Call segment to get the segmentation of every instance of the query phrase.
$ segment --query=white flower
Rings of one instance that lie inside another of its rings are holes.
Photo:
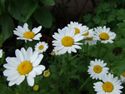
[[[95,61],[90,61],[90,65],[88,71],[88,73],[91,75],[89,76],[93,78],[91,79],[100,79],[101,80],[108,72],[109,68],[106,67],[106,63],[103,62],[105,61],[98,59],[99,60],[95,59]]]
[[[94,37],[94,33],[93,29],[89,29],[91,30],[86,31],[82,34],[84,37],[84,43],[90,45],[95,45],[97,43],[97,39]]]
[[[52,51],[54,51],[56,55],[65,54],[66,52],[71,53],[72,52],[76,53],[77,52],[76,49],[81,49],[80,45],[83,44],[78,42],[82,40],[83,40],[83,36],[82,36],[79,34],[74,34],[76,33],[72,31],[75,29],[68,28],[66,27],[62,29],[63,30],[58,29],[58,33],[54,33],[53,38],[56,39],[52,41],[54,48],[54,50]]]
[[[18,49],[15,51],[16,57],[8,57],[6,58],[7,64],[4,64],[4,67],[7,69],[3,72],[4,76],[8,77],[7,78],[7,81],[9,81],[9,86],[16,85],[14,84],[19,85],[24,81],[25,77],[26,78],[29,86],[33,86],[34,84],[34,78],[38,75],[43,74],[41,73],[45,70],[45,66],[41,65],[39,65],[43,57],[43,55],[38,53],[38,52],[35,51],[33,52],[32,48],[29,47],[26,51],[24,48],[21,48],[21,50],[18,50]]]
[[[22,26],[24,27],[19,26],[16,28],[15,29],[13,32],[14,32],[14,34],[18,36],[17,39],[25,40],[26,41],[39,40],[41,40],[39,39],[43,36],[39,33],[42,27],[43,26],[40,26],[36,28],[33,28],[31,31],[28,27],[28,24],[26,23]]]
[[[122,90],[123,86],[121,86],[121,82],[120,79],[119,81],[117,77],[113,77],[113,75],[111,74],[106,75],[104,78],[103,76],[103,81],[101,81],[94,83],[94,88],[97,93],[95,94],[121,94],[122,93],[121,88]]]
[[[102,27],[98,27],[94,29],[95,31],[95,38],[100,41],[102,42],[100,43],[113,43],[114,38],[115,40],[116,34],[115,33],[110,31],[110,28],[106,28],[106,26]]]
[[[35,50],[39,52],[40,53],[41,53],[45,52],[48,48],[48,44],[45,42],[40,42],[35,45]]]
[[[120,78],[123,84],[124,82],[125,84],[125,72],[123,72],[120,76]]]
[[[77,22],[73,22],[71,21],[69,25],[68,23],[68,27],[74,29],[75,34],[83,34],[84,31],[88,31],[89,28],[87,26],[83,26],[83,25]]]
[[[1,48],[0,50],[0,58],[2,58],[3,54],[3,50]]]

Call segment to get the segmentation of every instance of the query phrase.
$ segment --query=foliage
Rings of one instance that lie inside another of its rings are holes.
[[[106,61],[111,63],[110,66],[114,70],[112,70],[114,74],[119,75],[124,71],[125,71],[124,64],[125,66],[125,58],[124,60],[125,52],[125,42],[124,44],[125,36],[125,32],[124,34],[125,26],[125,8],[124,10],[125,5],[123,4],[124,0],[116,1],[118,0],[109,0],[111,1],[102,0],[102,1],[98,6],[95,11],[94,15],[89,13],[90,14],[88,14],[83,17],[83,21],[85,21],[85,23],[91,27],[96,26],[100,26],[100,25],[104,26],[105,25],[111,27],[111,30],[115,32],[116,32],[117,36],[117,37],[114,44],[112,45],[99,45],[102,46],[98,49],[100,50],[99,53],[98,57],[99,56],[104,58],[102,59],[104,59],[108,60]],[[92,53],[89,53],[94,55],[97,54],[98,54],[98,53],[94,47],[91,49],[90,49]],[[93,51],[95,52],[92,52]]]
[[[6,41],[6,39],[7,39],[13,35],[12,31],[17,24],[22,23],[29,22],[30,24],[37,23],[45,27],[46,28],[50,28],[52,25],[53,21],[53,17],[51,11],[51,5],[52,7],[55,3],[55,1],[53,0],[0,0],[0,29],[1,33],[0,40],[1,38],[0,42],[0,46],[2,46],[2,43]]]
[[[48,70],[49,68],[51,73],[50,77],[46,78],[41,75],[41,76],[36,78],[36,84],[40,85],[40,89],[37,91],[33,91],[32,87],[27,86],[26,82],[23,83],[19,86],[8,87],[6,80],[2,75],[0,78],[0,90],[1,88],[0,94],[28,94],[26,93],[33,94],[95,94],[93,87],[94,80],[91,80],[87,72],[89,63],[91,59],[99,58],[103,59],[108,63],[108,67],[110,67],[112,73],[118,76],[123,72],[125,71],[125,41],[124,43],[125,37],[125,4],[123,4],[124,0],[101,0],[101,2],[96,9],[94,13],[89,13],[84,16],[82,15],[80,22],[81,22],[87,25],[92,28],[92,27],[99,26],[103,26],[105,25],[111,28],[111,30],[117,34],[117,37],[114,43],[115,44],[102,44],[98,43],[98,45],[92,46],[85,45],[82,50],[79,51],[78,54],[70,54],[72,55],[67,54],[59,56],[51,56],[49,53],[45,54],[45,57],[42,63],[46,65]],[[0,47],[3,47],[4,50],[5,43],[10,43],[9,38],[13,38],[13,29],[19,24],[26,22],[30,23],[30,25],[36,24],[40,24],[41,25],[45,28],[52,28],[54,20],[54,18],[51,12],[51,7],[56,4],[54,0],[0,0]],[[26,49],[28,45],[33,47],[36,42],[29,43],[25,44],[18,40],[10,46],[7,50],[6,56],[9,54],[13,55],[12,50],[14,53],[14,49],[19,48],[23,45]],[[4,62],[0,64],[2,68],[2,64],[6,62]],[[1,71],[1,76],[2,74],[3,68]],[[123,93],[124,94],[125,90]]]

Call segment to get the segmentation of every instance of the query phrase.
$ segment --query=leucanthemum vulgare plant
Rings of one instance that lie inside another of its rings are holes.
[[[103,49],[100,47],[107,45],[112,45],[115,41],[116,37],[116,33],[112,32],[110,29],[105,26],[100,27],[102,26],[91,28],[91,29],[85,25],[80,24],[82,23],[74,22],[69,22],[71,23],[61,29],[59,29],[52,35],[53,39],[52,44],[54,48],[48,57],[46,61],[48,62],[48,66],[46,68],[46,64],[43,64],[42,59],[47,56],[46,52],[49,47],[48,43],[44,41],[40,41],[40,37],[42,37],[41,32],[40,34],[41,26],[34,28],[31,31],[28,27],[28,23],[24,23],[23,27],[19,26],[14,30],[14,34],[18,36],[17,39],[25,40],[25,46],[20,49],[16,49],[15,52],[15,56],[12,57],[8,56],[6,58],[6,63],[2,65],[4,66],[3,74],[5,77],[9,87],[11,89],[10,85],[11,87],[15,86],[15,88],[13,92],[19,93],[20,92],[19,87],[26,87],[30,86],[30,88],[28,88],[28,91],[33,90],[34,92],[38,92],[46,94],[52,94],[54,93],[59,94],[62,92],[66,92],[66,94],[81,94],[81,92],[88,93],[87,89],[91,87],[90,92],[93,94],[121,94],[123,89],[122,82],[124,82],[124,73],[120,75],[122,76],[116,77],[115,76],[114,78],[112,69],[110,63],[111,62],[107,63],[106,60],[103,60],[103,57],[97,55],[91,56],[90,52],[92,53],[91,47],[95,47],[98,53],[99,53],[100,49]],[[34,41],[36,40],[38,41],[33,44],[35,45],[30,46],[26,43]],[[1,49],[1,58],[2,56],[3,51]],[[50,90],[48,93],[48,89]]]
[[[125,92],[125,32],[125,0],[0,0],[0,94],[60,94],[124,94]]]

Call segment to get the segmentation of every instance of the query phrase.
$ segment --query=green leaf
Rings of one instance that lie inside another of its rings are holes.
[[[1,15],[5,8],[5,0],[0,0],[0,15]]]
[[[117,11],[117,19],[120,21],[125,20],[125,10],[123,9],[121,9]]]
[[[17,20],[21,22],[26,22],[32,15],[36,9],[37,8],[37,4],[32,0],[14,0],[10,2],[9,7],[8,9],[10,14]]]
[[[45,9],[39,9],[35,12],[34,17],[35,19],[38,23],[47,28],[50,28],[52,26],[53,18],[53,17],[50,11]]]
[[[55,1],[53,0],[41,0],[42,3],[47,6],[51,6],[55,5]]]
[[[125,58],[124,60],[113,62],[115,65],[115,67],[114,65],[112,71],[115,73],[113,74],[120,75],[125,71],[125,66],[124,68],[125,64]]]
[[[12,33],[14,26],[14,24],[12,19],[9,15],[8,17],[8,14],[0,16],[0,26],[1,30],[0,35],[0,47],[1,47],[3,42],[7,40],[5,39],[7,39],[12,36],[13,33]]]

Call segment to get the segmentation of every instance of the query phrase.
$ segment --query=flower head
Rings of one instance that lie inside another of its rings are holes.
[[[88,72],[93,79],[100,79],[101,80],[108,72],[109,68],[106,67],[106,63],[103,62],[105,61],[98,59],[100,60],[95,59],[95,61],[90,61],[90,65],[88,71]]]
[[[89,29],[91,30],[86,31],[82,34],[84,37],[84,43],[90,45],[95,45],[97,43],[97,39],[94,37],[94,33],[93,29]]]
[[[43,55],[38,53],[38,52],[35,51],[33,52],[32,48],[29,47],[26,51],[24,48],[21,48],[21,50],[18,50],[18,49],[15,51],[16,57],[8,57],[6,58],[7,64],[2,65],[7,69],[3,72],[4,76],[8,77],[7,78],[7,81],[9,81],[9,86],[16,85],[14,84],[19,85],[24,81],[25,77],[26,78],[29,86],[33,86],[34,84],[34,78],[38,75],[43,74],[41,73],[45,70],[45,66],[41,65],[39,65],[43,57]]]
[[[95,33],[95,38],[100,41],[102,42],[100,43],[113,43],[114,38],[115,40],[116,34],[115,33],[110,31],[110,28],[106,28],[106,26],[102,27],[98,27],[94,29]]]
[[[88,27],[87,26],[83,26],[82,24],[77,22],[73,22],[71,21],[69,25],[68,23],[68,28],[71,28],[75,30],[72,32],[75,32],[75,34],[82,34],[83,32],[88,30]]]
[[[41,53],[45,52],[48,48],[48,44],[45,42],[40,42],[35,45],[35,50],[39,52],[40,53]]]
[[[113,75],[111,74],[107,74],[109,75],[104,76],[102,80],[103,81],[101,81],[94,83],[94,88],[97,93],[98,94],[121,94],[122,93],[121,89],[124,87],[120,85],[122,84],[120,80],[119,81],[117,77],[113,77]]]
[[[15,29],[13,32],[14,32],[14,34],[18,36],[17,39],[28,41],[37,40],[41,40],[39,39],[43,36],[39,33],[42,27],[43,26],[40,26],[36,28],[33,28],[31,31],[28,27],[28,24],[26,23],[22,26],[24,27],[20,26],[19,26],[16,28]]]
[[[53,37],[54,39],[52,43],[53,43],[54,48],[53,52],[54,51],[56,55],[65,54],[66,52],[71,53],[72,52],[76,53],[77,52],[76,49],[81,49],[80,45],[83,43],[78,42],[82,40],[83,40],[83,36],[82,36],[79,34],[75,34],[74,29],[68,28],[66,27],[64,28],[61,30],[62,29],[58,29],[58,33],[54,33]]]

